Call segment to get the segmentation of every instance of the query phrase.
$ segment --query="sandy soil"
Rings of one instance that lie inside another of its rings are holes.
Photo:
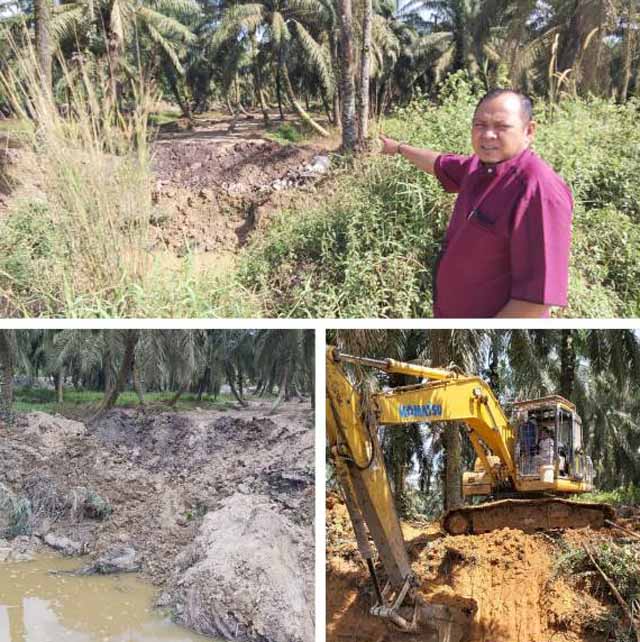
[[[449,536],[440,531],[439,524],[403,524],[403,531],[410,551],[413,569],[421,583],[420,591],[430,600],[441,601],[442,596],[473,598],[479,607],[472,627],[467,633],[466,642],[602,642],[611,639],[598,623],[612,611],[604,590],[597,600],[587,587],[555,574],[555,563],[562,540],[578,545],[583,542],[617,538],[619,533],[607,530],[596,532],[586,529],[550,534],[526,534],[518,530],[504,529],[483,535]],[[359,558],[345,506],[336,496],[329,496],[327,507],[327,642],[336,642],[344,639],[376,642],[405,639],[390,626],[370,615],[367,611],[374,600],[367,570]]]
[[[57,506],[54,516],[45,510],[34,523],[34,531],[43,539],[48,533],[81,543],[92,559],[116,546],[132,546],[141,556],[143,574],[157,585],[164,588],[175,571],[175,558],[193,543],[208,515],[220,515],[219,509],[240,497],[257,498],[271,507],[298,535],[299,565],[295,572],[303,579],[305,601],[312,610],[314,569],[313,556],[314,459],[313,414],[308,403],[291,402],[282,405],[277,413],[269,416],[270,403],[253,400],[247,408],[224,411],[198,410],[181,413],[147,413],[134,409],[115,409],[91,427],[62,417],[36,413],[20,415],[14,428],[3,429],[0,441],[0,483],[17,495],[29,498],[35,510],[38,505]],[[62,508],[85,487],[108,499],[114,512],[103,522]],[[163,605],[171,607],[173,596],[164,594]]]

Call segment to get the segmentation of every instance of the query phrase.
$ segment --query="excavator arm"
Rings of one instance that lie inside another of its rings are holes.
[[[331,348],[327,354],[327,437],[332,460],[345,497],[345,501],[354,530],[360,554],[366,562],[374,584],[377,602],[371,610],[372,614],[388,619],[405,632],[416,632],[421,625],[426,625],[435,637],[430,638],[439,642],[460,640],[476,610],[476,603],[470,599],[465,607],[426,603],[415,594],[417,583],[412,571],[377,435],[378,419],[372,405],[364,403],[361,396],[354,388],[337,362],[337,354]],[[384,588],[381,587],[373,564],[373,551],[369,543],[369,534],[373,540],[388,580]],[[407,614],[407,603],[412,605]]]

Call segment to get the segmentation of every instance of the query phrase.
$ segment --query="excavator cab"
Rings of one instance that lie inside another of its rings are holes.
[[[523,490],[532,492],[552,490],[560,490],[568,484],[578,484],[581,492],[587,492],[593,489],[593,465],[591,459],[583,451],[583,441],[582,422],[573,405],[564,398],[555,395],[544,398],[513,403],[512,412],[512,424],[515,428],[514,452],[513,454],[517,477]]]

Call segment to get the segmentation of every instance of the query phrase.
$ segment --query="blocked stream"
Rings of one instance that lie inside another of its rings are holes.
[[[51,574],[51,571],[72,571],[82,566],[78,560],[47,558],[29,562],[0,564],[0,642],[211,642],[212,638],[201,636],[177,626],[152,607],[155,589],[134,575],[104,576],[79,576],[64,574]]]

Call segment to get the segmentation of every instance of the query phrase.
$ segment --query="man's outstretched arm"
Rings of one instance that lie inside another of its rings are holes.
[[[434,168],[436,160],[441,153],[432,150],[413,147],[403,142],[399,142],[381,135],[380,136],[383,146],[381,153],[391,155],[400,154],[415,166],[423,171],[434,174]]]

